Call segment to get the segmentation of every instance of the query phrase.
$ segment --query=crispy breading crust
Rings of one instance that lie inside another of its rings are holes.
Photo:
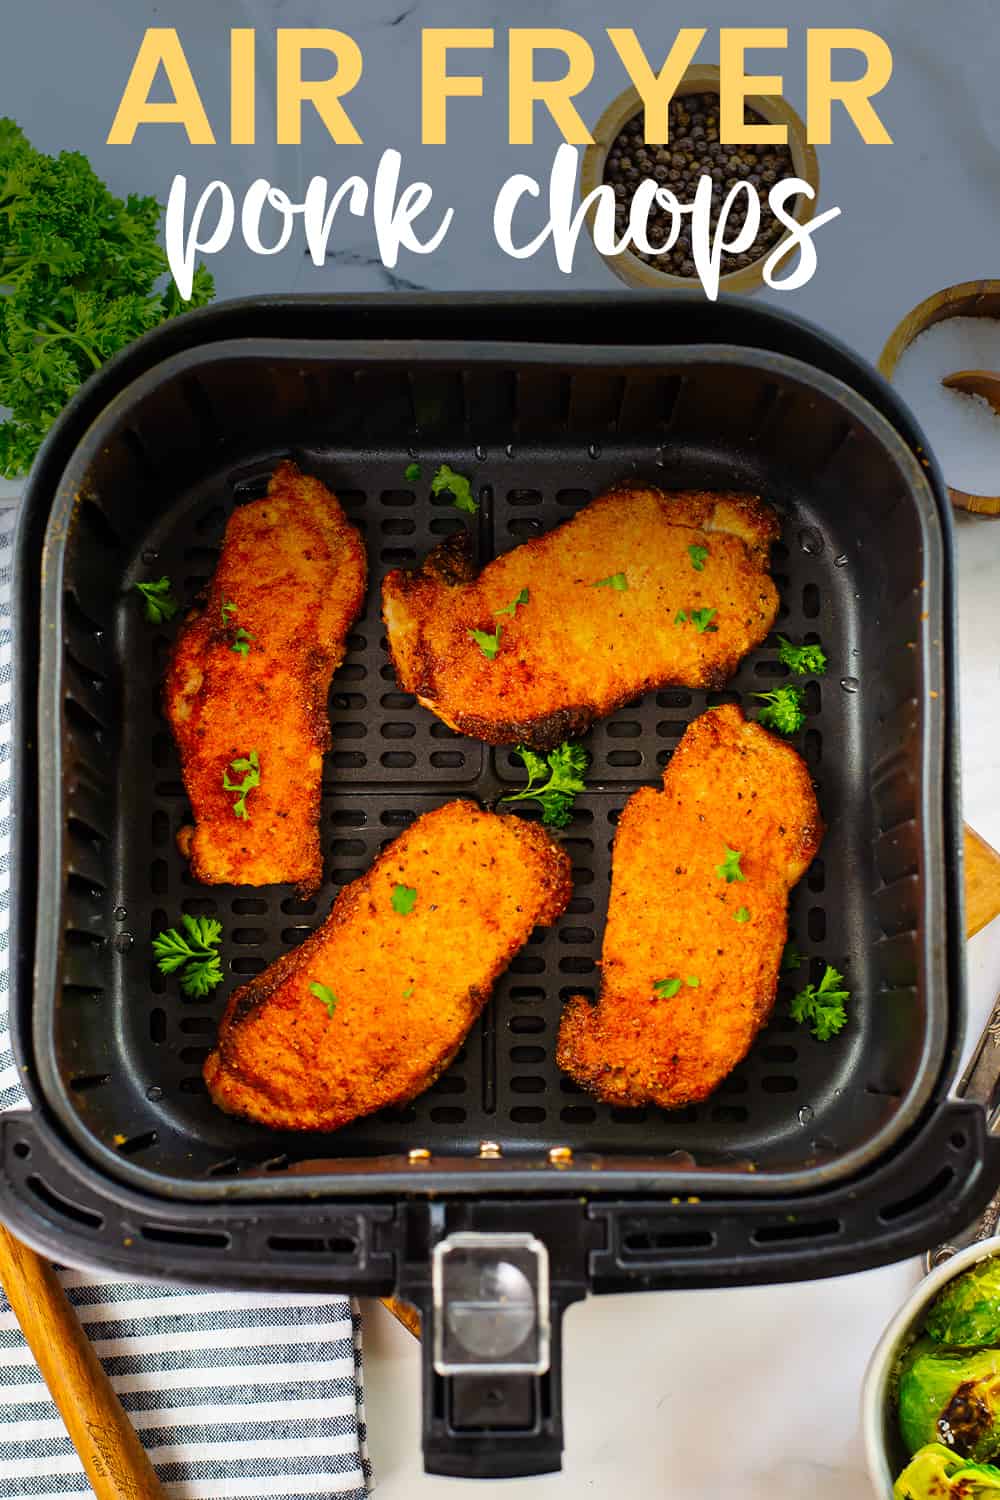
[[[510,815],[497,816],[468,801],[452,801],[418,819],[378,856],[368,873],[341,890],[324,925],[230,997],[217,1042],[203,1073],[218,1106],[276,1128],[330,1130],[389,1105],[404,1103],[431,1085],[453,1058],[489,996],[495,982],[536,925],[552,924],[566,907],[572,892],[570,858],[540,826]],[[417,890],[416,902],[409,915],[396,912],[391,895],[398,884]],[[321,983],[337,997],[332,1016],[309,987]]]
[[[547,750],[648,691],[671,685],[721,687],[746,653],[764,639],[777,617],[778,593],[767,571],[770,546],[781,529],[773,509],[754,496],[704,492],[667,493],[654,488],[622,485],[605,493],[560,527],[493,560],[477,574],[467,532],[450,537],[415,570],[393,570],[383,582],[383,616],[399,685],[454,729],[492,744],[520,743]],[[499,623],[502,638],[494,660],[487,659],[468,633],[474,628],[493,633]],[[709,630],[676,621],[678,611],[717,610]],[[626,574],[628,590],[594,586],[619,572]],[[703,568],[696,571],[688,548],[707,547]],[[530,602],[500,614],[527,587]]]
[[[331,677],[343,658],[347,632],[364,604],[367,558],[362,540],[327,487],[286,461],[273,474],[266,497],[237,508],[228,522],[219,562],[203,603],[188,616],[178,635],[166,676],[163,702],[181,755],[183,777],[196,822],[177,836],[182,853],[190,857],[192,873],[203,882],[249,885],[292,883],[307,895],[319,887],[322,875],[319,822],[323,753],[331,746],[327,699]],[[248,794],[246,820],[233,815],[237,794],[222,788],[229,762],[256,749],[260,764],[260,785]],[[245,656],[233,650],[239,628],[251,634]]]
[[[591,1092],[615,1105],[678,1107],[705,1098],[746,1054],[773,1006],[787,927],[787,892],[802,876],[821,845],[822,822],[807,769],[794,748],[745,718],[734,704],[702,713],[688,728],[664,773],[662,793],[643,787],[627,802],[616,831],[610,904],[603,946],[601,994],[594,1008],[581,995],[570,998],[562,1015],[557,1052],[558,1065]],[[729,883],[717,873],[727,848],[740,851],[743,880]],[[682,985],[670,998],[657,998],[653,985],[676,977]],[[745,922],[735,920],[742,907],[750,914]]]

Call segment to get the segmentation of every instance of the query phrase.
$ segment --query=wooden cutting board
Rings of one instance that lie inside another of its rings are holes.
[[[1000,854],[966,824],[965,827],[965,865],[966,937],[971,937],[1000,914]],[[395,1298],[382,1298],[383,1305],[416,1337],[420,1337],[420,1314],[411,1304]]]
[[[969,826],[965,824],[965,868],[966,936],[971,937],[1000,914],[1000,854]]]

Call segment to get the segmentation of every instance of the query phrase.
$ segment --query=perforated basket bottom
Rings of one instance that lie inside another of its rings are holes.
[[[210,577],[231,507],[261,494],[280,453],[262,453],[235,471],[209,474],[158,519],[124,569],[116,633],[124,690],[117,875],[121,886],[107,893],[109,930],[116,931],[111,1050],[77,1040],[62,1061],[86,1127],[115,1149],[166,1175],[219,1174],[306,1158],[394,1153],[425,1145],[437,1153],[466,1153],[490,1138],[515,1155],[567,1144],[577,1150],[659,1157],[682,1150],[703,1166],[750,1159],[761,1168],[795,1166],[842,1151],[847,1090],[852,1141],[868,1136],[894,1106],[895,1084],[865,1067],[868,971],[864,891],[874,885],[864,780],[845,768],[856,751],[859,704],[852,653],[857,605],[843,542],[771,459],[766,478],[749,459],[674,450],[667,466],[652,466],[647,450],[576,448],[422,455],[425,479],[409,488],[402,476],[411,454],[305,448],[295,458],[332,487],[367,539],[371,577],[368,599],[329,697],[334,743],[325,768],[322,826],[325,884],[317,899],[305,902],[286,888],[207,888],[192,880],[174,844],[175,831],[189,817],[176,752],[160,707],[160,688],[171,632],[150,630],[128,591],[131,580],[167,572],[188,602]],[[665,486],[743,487],[763,493],[786,516],[783,540],[773,551],[773,572],[783,597],[777,628],[795,639],[820,639],[831,660],[829,676],[806,687],[807,724],[797,742],[814,778],[828,831],[819,857],[791,898],[791,930],[805,959],[795,984],[820,975],[825,959],[846,971],[856,997],[849,1029],[832,1044],[820,1045],[788,1016],[789,985],[781,985],[774,1016],[747,1058],[704,1104],[674,1112],[612,1109],[582,1093],[556,1066],[554,1054],[561,1003],[571,993],[594,994],[610,878],[610,852],[617,815],[636,786],[655,783],[688,723],[710,705],[733,700],[753,712],[752,694],[784,679],[774,637],[747,658],[724,692],[665,689],[624,708],[588,734],[589,786],[562,838],[573,859],[575,895],[560,922],[534,936],[513,962],[454,1063],[431,1089],[411,1103],[324,1137],[280,1136],[217,1112],[200,1076],[230,987],[260,971],[324,919],[336,891],[363,872],[379,850],[416,816],[459,794],[489,802],[523,777],[517,757],[456,735],[398,689],[385,649],[380,614],[380,581],[391,567],[415,562],[447,534],[471,523],[482,559],[558,525],[613,481],[635,472]],[[189,1000],[151,964],[149,939],[185,912],[220,917],[227,984],[203,1001]],[[469,522],[445,496],[429,498],[429,475],[442,457],[474,477],[481,513]]]

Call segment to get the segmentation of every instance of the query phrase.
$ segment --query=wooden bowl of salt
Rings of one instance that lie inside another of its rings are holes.
[[[1000,370],[1000,280],[979,280],[949,287],[924,300],[900,321],[882,351],[878,367],[912,409],[927,434],[942,469],[952,503],[958,508],[986,516],[1000,516],[1000,418],[986,400],[943,388],[942,378],[958,370]]]

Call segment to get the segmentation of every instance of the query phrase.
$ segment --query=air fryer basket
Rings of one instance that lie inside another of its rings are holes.
[[[425,1426],[430,1465],[457,1472],[528,1472],[558,1463],[558,1309],[589,1289],[762,1280],[848,1269],[905,1253],[973,1214],[997,1174],[982,1108],[945,1097],[961,1032],[961,913],[954,771],[951,577],[947,524],[925,468],[893,426],[841,380],[786,355],[705,343],[665,349],[312,338],[207,339],[142,368],[91,417],[38,515],[36,487],[22,534],[22,555],[37,543],[41,597],[21,588],[18,626],[39,641],[37,915],[20,892],[16,935],[36,938],[33,1024],[22,993],[13,1020],[36,1113],[3,1125],[4,1213],[38,1244],[62,1221],[85,1258],[154,1274],[407,1292],[434,1323],[431,1250],[455,1231],[520,1231],[547,1245],[553,1314],[551,1372],[502,1378],[503,1421],[471,1377],[433,1375],[428,1336]],[[414,816],[458,794],[490,801],[522,779],[516,756],[457,737],[397,689],[380,634],[378,584],[386,569],[417,560],[449,531],[469,523],[482,560],[552,526],[625,474],[670,486],[743,487],[765,494],[785,518],[773,565],[783,602],[777,630],[822,639],[832,669],[807,691],[808,720],[800,740],[829,827],[821,854],[792,898],[791,925],[811,978],[830,960],[847,974],[853,997],[848,1030],[825,1046],[790,1021],[784,985],[773,1018],[746,1061],[706,1104],[681,1112],[613,1110],[578,1092],[556,1069],[552,1053],[562,997],[595,986],[615,818],[634,787],[656,781],[687,723],[712,702],[753,700],[785,675],[771,637],[718,694],[668,688],[622,710],[590,733],[590,785],[564,838],[574,857],[575,897],[559,924],[528,942],[445,1077],[411,1105],[325,1136],[279,1136],[214,1110],[199,1077],[229,985],[202,1003],[188,1000],[150,964],[150,936],[185,912],[218,914],[231,982],[259,970],[323,919],[335,892]],[[167,572],[188,601],[209,577],[231,507],[260,493],[277,460],[288,454],[332,485],[367,538],[373,585],[330,695],[333,737],[323,796],[324,891],[306,903],[289,890],[203,887],[192,881],[173,843],[187,806],[158,693],[171,631],[146,625],[130,585]],[[473,475],[481,512],[470,521],[427,491],[440,460]],[[403,472],[415,453],[425,477],[409,486]],[[33,756],[21,755],[22,787],[30,788]],[[28,805],[18,855],[33,834]]]

